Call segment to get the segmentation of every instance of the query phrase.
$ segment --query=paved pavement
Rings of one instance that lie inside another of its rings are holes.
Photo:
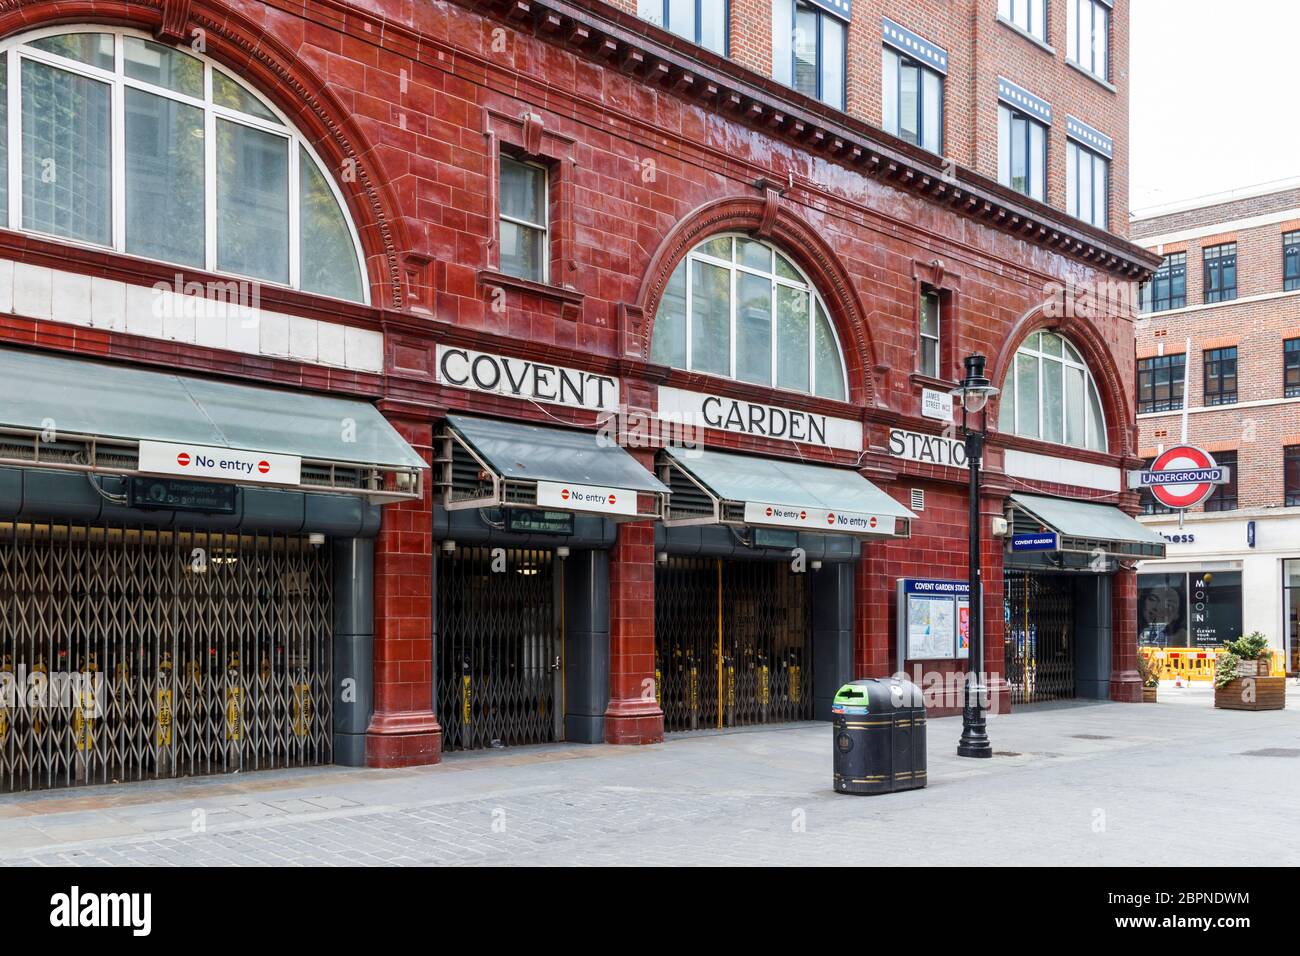
[[[1300,830],[1294,819],[1300,779],[1300,687],[1291,686],[1292,710],[1267,713],[1214,711],[1208,688],[1165,688],[1158,705],[1074,704],[1026,709],[989,720],[996,758],[986,761],[962,760],[953,754],[961,723],[954,717],[929,722],[929,788],[879,797],[851,797],[831,791],[830,729],[825,723],[681,736],[651,747],[556,746],[449,756],[440,766],[386,771],[314,768],[0,797],[0,865],[357,865],[420,864],[558,865],[831,864],[891,856],[915,864],[1300,864]]]

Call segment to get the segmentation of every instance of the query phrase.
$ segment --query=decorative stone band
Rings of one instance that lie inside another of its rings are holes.
[[[1113,139],[1073,116],[1067,114],[1067,135],[1090,150],[1108,159],[1113,158]]]
[[[1006,78],[998,76],[998,96],[1000,100],[1019,111],[1037,119],[1041,122],[1050,126],[1052,122],[1051,104],[1038,97]]]
[[[383,333],[305,317],[276,313],[260,308],[257,282],[232,278],[205,283],[139,285],[0,258],[0,313],[250,354],[377,373],[383,370]]]
[[[882,17],[882,38],[886,44],[942,74],[947,75],[948,55],[946,50],[928,41],[887,17]]]

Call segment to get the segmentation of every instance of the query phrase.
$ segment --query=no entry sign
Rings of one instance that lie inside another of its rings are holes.
[[[1229,469],[1218,465],[1209,453],[1195,446],[1179,445],[1166,450],[1155,459],[1149,469],[1131,473],[1130,488],[1149,488],[1156,499],[1170,509],[1189,509],[1203,501],[1211,494],[1215,486],[1227,483],[1230,479]]]

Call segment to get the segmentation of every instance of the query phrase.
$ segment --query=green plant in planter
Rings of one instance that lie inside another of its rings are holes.
[[[1240,660],[1264,660],[1270,656],[1269,641],[1261,632],[1257,631],[1226,643],[1227,651]]]
[[[1215,688],[1222,688],[1237,678],[1237,665],[1241,658],[1230,650],[1217,658],[1214,682]]]
[[[1158,688],[1160,676],[1160,664],[1153,658],[1149,658],[1139,653],[1137,669],[1144,687]]]

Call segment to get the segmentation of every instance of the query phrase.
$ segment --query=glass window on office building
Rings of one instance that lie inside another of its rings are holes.
[[[943,149],[944,83],[940,74],[917,61],[889,47],[884,47],[882,57],[882,124],[886,131],[936,154],[941,154]]]
[[[1047,131],[1044,125],[1001,103],[998,108],[999,124],[999,182],[1033,199],[1045,202],[1047,170],[1046,147]]]
[[[1231,404],[1237,402],[1238,384],[1238,349],[1234,346],[1207,350],[1203,354],[1204,372],[1204,405],[1218,405]]]
[[[1215,463],[1229,470],[1229,479],[1227,483],[1216,486],[1205,503],[1204,510],[1208,512],[1234,511],[1239,507],[1238,500],[1238,451],[1214,452]]]
[[[773,76],[779,81],[793,87],[799,92],[819,100],[837,109],[845,109],[847,23],[802,0],[772,0]]]
[[[1284,291],[1300,290],[1300,231],[1293,231],[1283,234],[1283,285]]]
[[[1141,293],[1141,311],[1146,312],[1157,312],[1186,307],[1186,252],[1168,254],[1159,268],[1148,283],[1143,286]]]
[[[1047,0],[998,0],[998,16],[1044,43],[1047,39]]]
[[[638,16],[673,33],[723,56],[728,54],[728,0],[638,0]]]
[[[1233,300],[1237,295],[1236,242],[1230,242],[1203,249],[1203,279],[1204,301],[1210,303]]]
[[[1067,37],[1066,54],[1069,61],[1102,80],[1109,79],[1109,50],[1110,4],[1104,0],[1067,0]]]
[[[1293,338],[1285,341],[1283,346],[1284,384],[1284,391],[1285,397],[1300,397],[1300,338]]]
[[[1184,397],[1185,354],[1152,356],[1138,360],[1138,398],[1137,409],[1140,414],[1178,410],[1182,408]]]
[[[1284,502],[1287,507],[1300,506],[1300,446],[1288,446],[1283,449],[1284,472]]]
[[[1108,223],[1109,185],[1109,162],[1103,157],[1071,141],[1067,143],[1067,213],[1100,228],[1106,228]]]

